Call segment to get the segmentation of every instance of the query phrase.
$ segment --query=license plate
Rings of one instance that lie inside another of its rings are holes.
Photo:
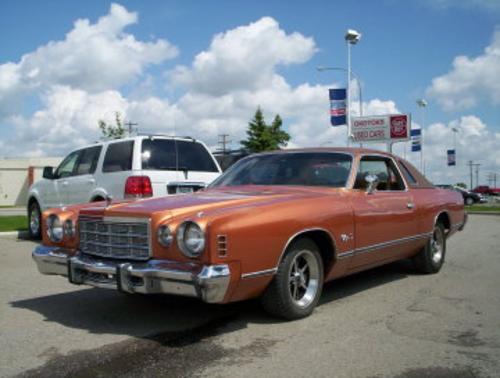
[[[180,194],[181,193],[193,193],[193,189],[192,187],[184,186],[180,186],[176,188],[176,193]]]

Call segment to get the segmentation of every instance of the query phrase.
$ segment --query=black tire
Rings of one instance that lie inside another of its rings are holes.
[[[324,279],[324,271],[322,259],[317,245],[310,238],[301,238],[290,245],[279,265],[275,276],[261,299],[264,309],[269,313],[274,316],[291,320],[303,318],[308,316],[312,313],[320,298]]]
[[[446,248],[446,238],[444,226],[440,223],[437,223],[434,228],[432,236],[429,240],[424,248],[413,259],[415,266],[420,273],[429,274],[433,274],[439,272],[445,260]]]
[[[471,205],[475,203],[474,199],[471,197],[466,197],[465,202],[466,205]]]
[[[29,204],[28,209],[28,225],[29,237],[36,240],[41,239],[41,213],[40,208],[36,200],[32,200]]]

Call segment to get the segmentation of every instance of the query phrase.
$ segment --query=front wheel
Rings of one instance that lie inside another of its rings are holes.
[[[303,238],[298,240],[291,245],[279,265],[276,275],[263,296],[262,301],[263,306],[266,311],[275,316],[291,320],[306,317],[312,313],[319,300],[321,293],[324,279],[323,264],[317,245],[311,240],[307,238]]]
[[[38,204],[35,200],[30,203],[28,210],[28,223],[29,235],[31,239],[41,239],[41,212]]]
[[[431,274],[439,272],[445,260],[446,246],[446,239],[444,227],[441,223],[435,225],[432,236],[424,248],[414,258],[414,262],[417,269],[421,272],[427,274]]]

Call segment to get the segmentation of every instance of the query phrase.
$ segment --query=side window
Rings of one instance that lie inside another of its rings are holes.
[[[77,165],[75,173],[76,175],[93,174],[95,171],[100,153],[103,146],[96,146],[85,149],[81,151],[80,158]]]
[[[132,161],[134,141],[127,141],[125,142],[120,142],[109,144],[107,148],[103,164],[102,172],[109,172],[128,171],[132,169]]]
[[[365,189],[367,185],[365,179],[366,175],[377,175],[379,182],[376,189],[380,191],[395,190],[404,190],[405,188],[404,183],[392,160],[388,158],[376,156],[366,156],[361,159],[354,188],[357,189]]]
[[[64,178],[72,176],[74,173],[74,169],[78,158],[81,151],[75,151],[66,157],[61,164],[60,164],[55,173],[55,177],[60,178]]]
[[[417,181],[406,166],[400,160],[399,164],[401,168],[401,170],[407,181],[408,182],[412,184],[417,184]]]

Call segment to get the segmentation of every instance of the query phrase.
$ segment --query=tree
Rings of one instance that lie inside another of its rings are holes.
[[[127,131],[123,127],[121,117],[119,112],[115,112],[115,121],[116,125],[112,125],[108,124],[102,119],[98,120],[98,125],[102,133],[102,139],[120,139],[124,137]]]
[[[282,130],[282,120],[280,116],[276,115],[271,125],[266,125],[261,108],[258,107],[253,119],[249,123],[247,131],[247,139],[240,142],[244,148],[252,152],[259,152],[280,149],[280,147],[285,147],[290,139],[290,135],[286,131]]]
[[[460,187],[464,189],[467,189],[467,185],[465,183],[461,182],[455,184],[457,185],[455,186]]]

